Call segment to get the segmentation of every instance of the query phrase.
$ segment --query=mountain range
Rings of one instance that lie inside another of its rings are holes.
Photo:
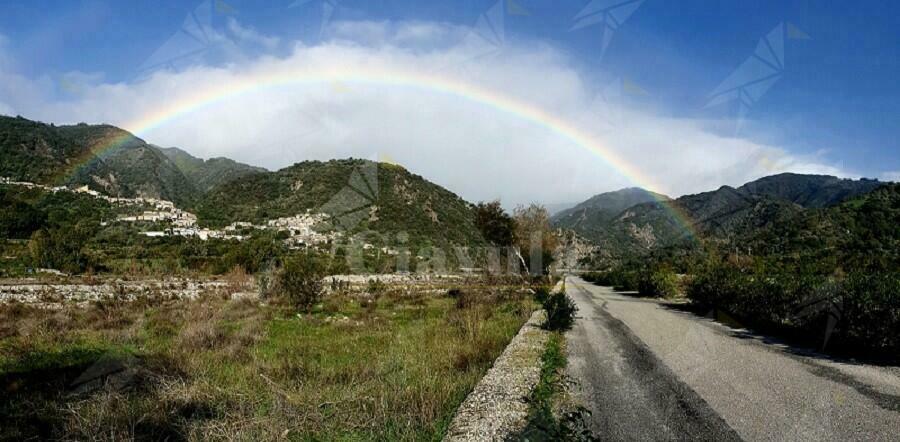
[[[783,173],[762,178],[738,187],[723,186],[716,190],[671,199],[639,189],[629,189],[597,195],[573,208],[554,217],[554,224],[558,227],[570,229],[598,245],[596,258],[602,261],[634,256],[651,250],[679,246],[688,246],[695,238],[722,243],[736,243],[738,238],[746,238],[751,233],[772,225],[800,219],[807,211],[831,207],[849,199],[871,192],[885,184],[876,180],[863,179],[859,180],[843,179],[830,176]],[[620,208],[629,201],[638,201],[625,209]]]
[[[484,240],[475,225],[471,204],[449,191],[397,165],[358,159],[303,162],[272,172],[224,158],[199,159],[178,148],[160,148],[114,126],[84,124],[60,126],[0,115],[0,175],[16,180],[55,185],[83,185],[112,196],[157,198],[172,201],[179,207],[197,212],[201,225],[221,227],[236,221],[264,222],[271,219],[292,216],[310,211],[332,214],[333,226],[353,233],[368,231],[387,235],[394,240],[414,245],[433,244],[483,244]]]
[[[225,158],[199,159],[178,148],[159,148],[115,126],[83,124],[60,126],[0,115],[0,176],[45,184],[64,185],[84,185],[110,195],[128,197],[142,196],[166,199],[198,214],[201,225],[219,227],[238,221],[262,222],[312,211],[330,213],[333,226],[353,233],[373,232],[416,244],[485,244],[473,221],[472,205],[450,191],[397,165],[357,159],[301,162],[277,171],[269,171]],[[634,187],[596,195],[551,217],[553,225],[595,243],[601,258],[615,259],[656,249],[687,244],[695,237],[727,244],[746,237],[748,233],[785,221],[799,219],[807,211],[832,207],[881,187],[883,183],[876,180],[851,180],[822,175],[782,174],[765,177],[738,187],[722,186],[717,190],[674,198]]]
[[[220,158],[203,161],[175,148],[163,149],[150,144],[126,131],[110,125],[91,125],[83,124],[60,126],[32,121],[19,117],[0,117],[0,176],[43,184],[66,185],[87,185],[91,188],[113,196],[132,197],[141,196],[170,200],[183,207],[191,207],[202,199],[203,195],[217,185],[248,174],[263,172],[263,169]]]
[[[599,230],[605,229],[606,225],[624,210],[635,205],[648,202],[669,200],[669,197],[639,188],[632,187],[596,195],[572,207],[556,213],[551,220],[557,227],[572,230],[585,237],[595,237],[603,233]]]

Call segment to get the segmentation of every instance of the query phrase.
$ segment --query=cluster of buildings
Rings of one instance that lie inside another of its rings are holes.
[[[189,212],[179,211],[181,210],[161,212],[147,211],[141,215],[120,218],[121,221],[138,221],[167,222],[171,224],[171,228],[161,232],[143,232],[148,236],[173,236],[196,237],[202,240],[215,239],[231,239],[240,241],[247,238],[256,230],[270,230],[288,233],[285,241],[289,246],[298,247],[312,246],[326,243],[340,235],[339,231],[329,234],[319,232],[315,229],[316,225],[326,221],[328,215],[320,213],[313,214],[309,213],[270,220],[261,225],[241,221],[235,222],[221,230],[202,228],[196,226],[197,217]]]
[[[5,177],[0,177],[0,184],[21,186],[31,189],[40,189],[50,192],[71,192],[85,194],[121,206],[135,206],[145,209],[141,214],[121,216],[115,220],[119,222],[143,222],[167,224],[167,228],[163,230],[141,232],[142,235],[150,237],[165,237],[169,236],[194,237],[204,241],[211,239],[227,239],[240,241],[248,238],[253,230],[273,230],[287,233],[286,243],[293,247],[310,246],[327,243],[341,234],[338,232],[327,234],[316,231],[315,226],[327,221],[328,215],[321,213],[307,213],[270,220],[262,225],[256,225],[249,222],[235,222],[221,230],[202,228],[197,225],[198,219],[196,215],[176,207],[173,202],[159,199],[142,197],[132,198],[111,197],[91,189],[86,185],[74,189],[64,186],[49,186],[28,182],[15,181]]]
[[[10,178],[6,177],[0,177],[0,184],[12,185],[24,187],[30,189],[41,189],[46,191],[54,193],[62,191],[72,191],[68,187],[62,186],[49,186],[28,182],[16,181]]]
[[[316,213],[312,214],[308,210],[306,214],[300,214],[290,217],[285,217],[267,221],[266,226],[260,226],[260,228],[274,230],[288,233],[288,243],[294,245],[315,245],[328,242],[334,236],[340,234],[336,232],[330,236],[316,231],[315,226],[326,222],[328,215],[321,213]]]

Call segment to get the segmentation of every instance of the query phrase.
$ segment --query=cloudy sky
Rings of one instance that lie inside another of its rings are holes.
[[[293,0],[263,2],[210,0],[201,2],[40,2],[6,6],[0,21],[0,113],[58,123],[111,123],[132,131],[152,144],[180,147],[200,157],[224,156],[274,170],[302,160],[357,157],[395,161],[472,201],[499,198],[508,206],[535,201],[551,204],[578,201],[595,193],[638,185],[674,196],[708,190],[784,171],[900,179],[900,99],[897,15],[888,2],[810,6],[807,1],[723,1],[712,7],[701,1],[621,0],[609,1],[469,0],[440,3],[401,1]]]

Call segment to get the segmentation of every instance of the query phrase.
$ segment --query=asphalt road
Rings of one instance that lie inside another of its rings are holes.
[[[788,347],[740,329],[733,329],[700,316],[672,308],[664,303],[617,294],[608,288],[594,286],[575,277],[567,277],[566,290],[579,307],[577,324],[567,334],[568,374],[573,381],[572,392],[591,412],[591,430],[602,440],[831,440],[900,441],[900,370],[894,367],[880,367],[836,361]]]

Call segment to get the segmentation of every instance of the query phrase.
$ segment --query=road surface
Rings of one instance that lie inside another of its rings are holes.
[[[733,329],[694,314],[681,311],[661,302],[618,294],[607,288],[592,285],[570,275],[566,282],[567,292],[579,306],[577,323],[567,334],[568,374],[575,383],[572,388],[574,396],[591,411],[591,430],[602,440],[821,440],[900,441],[900,371],[895,367],[879,367],[835,361],[808,353],[803,353],[740,329]]]

